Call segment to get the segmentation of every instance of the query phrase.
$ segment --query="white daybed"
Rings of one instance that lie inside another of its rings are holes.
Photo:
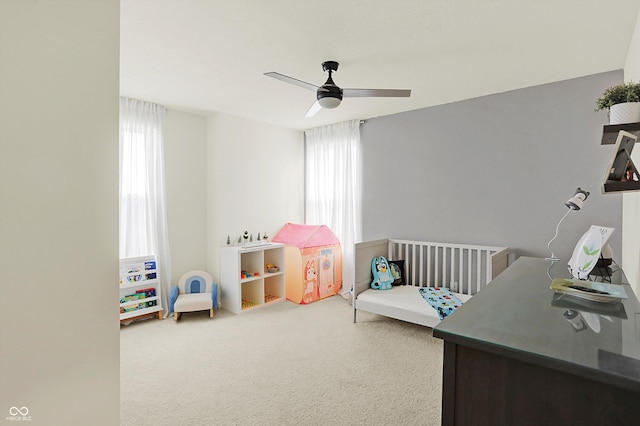
[[[383,239],[355,244],[355,283],[352,293],[353,319],[355,324],[357,310],[365,311],[421,325],[433,327],[440,322],[439,316],[418,291],[418,287],[448,287],[463,303],[480,290],[508,266],[509,248],[471,245],[425,242],[390,239]],[[408,285],[396,286],[389,290],[376,290],[369,288],[372,280],[371,263],[372,258],[382,256],[390,260],[405,260],[404,280]]]

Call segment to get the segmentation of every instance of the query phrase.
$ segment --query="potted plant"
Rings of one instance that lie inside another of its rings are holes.
[[[629,82],[611,87],[605,90],[601,97],[596,100],[596,111],[608,109],[609,113],[610,124],[620,124],[640,121],[640,83]]]

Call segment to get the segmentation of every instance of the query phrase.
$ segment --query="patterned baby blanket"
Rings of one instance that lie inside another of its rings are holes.
[[[448,288],[434,287],[424,287],[419,289],[419,291],[422,296],[437,312],[441,320],[448,316],[461,306],[462,302],[452,293],[450,292]]]

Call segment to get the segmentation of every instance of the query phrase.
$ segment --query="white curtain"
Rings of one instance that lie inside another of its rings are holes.
[[[157,255],[161,286],[161,298],[164,310],[168,313],[168,295],[171,283],[171,263],[168,234],[164,170],[163,136],[165,108],[159,105],[134,99],[120,98],[120,215],[119,256],[123,258],[151,255]]]
[[[312,129],[305,132],[305,223],[310,224],[323,224],[328,226],[340,240],[343,254],[343,276],[342,295],[347,298],[354,279],[354,243],[361,240],[361,196],[360,167],[360,140],[359,119]]]

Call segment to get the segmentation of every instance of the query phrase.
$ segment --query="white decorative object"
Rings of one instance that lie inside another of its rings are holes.
[[[596,264],[602,249],[602,242],[603,236],[599,228],[591,228],[584,234],[575,247],[573,254],[568,264],[573,277],[580,280],[586,280],[589,276],[589,274]]]
[[[610,124],[619,124],[640,122],[640,102],[629,102],[625,103],[621,103],[610,106],[609,118]]]
[[[602,246],[604,247],[608,242],[612,234],[615,230],[615,228],[601,226],[593,225],[589,228],[591,229],[597,229],[600,233],[602,237]]]

